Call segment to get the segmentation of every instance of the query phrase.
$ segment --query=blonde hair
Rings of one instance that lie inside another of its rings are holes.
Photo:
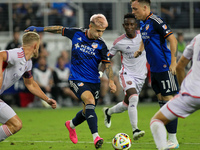
[[[28,32],[24,34],[22,38],[22,44],[25,45],[29,45],[33,43],[31,42],[38,41],[40,40],[40,37],[38,33],[34,32]]]
[[[108,23],[106,17],[102,14],[94,14],[92,17],[91,15],[90,22],[91,23],[99,27],[105,28],[108,27]]]

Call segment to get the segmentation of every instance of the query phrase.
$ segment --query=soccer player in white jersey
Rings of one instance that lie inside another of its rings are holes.
[[[156,145],[159,150],[166,150],[167,148],[166,131],[164,125],[165,125],[171,121],[179,117],[184,118],[188,116],[199,109],[200,109],[200,55],[200,34],[198,34],[190,43],[185,49],[182,56],[178,63],[176,68],[178,81],[181,85],[181,89],[178,95],[177,95],[172,99],[157,112],[151,120],[150,126]],[[186,77],[185,74],[185,68],[190,61],[191,59],[193,62],[192,66],[190,70],[187,75]]]
[[[124,100],[122,101],[110,108],[105,107],[103,110],[105,118],[104,121],[106,127],[110,129],[111,123],[111,115],[115,113],[120,113],[125,111],[128,110],[129,118],[132,126],[133,134],[133,140],[137,140],[145,134],[145,131],[143,131],[139,130],[137,124],[138,124],[138,120],[137,107],[140,91],[142,90],[143,84],[144,84],[147,72],[146,63],[146,59],[145,50],[138,58],[134,58],[134,52],[138,50],[140,45],[141,40],[141,36],[139,32],[139,31],[136,30],[137,26],[137,23],[134,15],[132,14],[128,14],[124,15],[124,21],[123,26],[125,30],[126,33],[117,38],[114,42],[112,47],[109,52],[112,58],[118,51],[121,53],[121,69],[119,73],[120,79],[119,77],[120,82],[125,94]]]
[[[39,97],[47,102],[54,110],[56,107],[56,101],[46,96],[42,91],[38,85],[33,79],[31,72],[32,66],[32,62],[31,58],[33,57],[37,58],[38,56],[38,50],[40,41],[39,36],[37,33],[33,32],[28,32],[23,35],[22,43],[23,41],[22,48],[18,48],[9,50],[5,50],[0,52],[0,94],[1,94],[7,89],[13,85],[16,82],[23,76],[24,81],[25,85],[31,93]],[[9,106],[2,100],[0,98],[0,122],[3,126],[0,126],[0,141],[2,141],[13,134],[14,134],[19,131],[22,127],[22,122],[13,109]]]

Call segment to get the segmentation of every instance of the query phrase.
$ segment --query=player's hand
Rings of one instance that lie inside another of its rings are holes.
[[[134,57],[136,58],[142,54],[142,51],[138,50],[134,53]]]
[[[176,63],[171,63],[170,67],[169,68],[170,72],[174,75],[176,75]]]
[[[50,98],[46,101],[49,105],[51,105],[52,108],[55,109],[57,105],[57,102],[54,100]]]
[[[44,27],[39,27],[32,26],[28,27],[26,30],[25,28],[25,32],[31,31],[38,32],[43,32],[44,31]]]
[[[110,91],[111,93],[115,93],[116,91],[116,85],[115,85],[113,80],[110,80],[109,83]]]

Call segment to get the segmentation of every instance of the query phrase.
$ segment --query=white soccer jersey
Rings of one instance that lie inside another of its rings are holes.
[[[3,62],[3,81],[0,93],[1,94],[7,89],[10,87],[20,79],[26,73],[28,73],[30,76],[30,72],[32,68],[32,61],[31,59],[27,61],[25,57],[24,52],[22,48],[15,48],[17,49],[7,50],[6,49],[7,55],[7,61],[5,62]]]
[[[126,34],[124,34],[117,38],[114,42],[112,47],[109,52],[110,52],[111,55],[115,55],[119,50],[121,54],[121,68],[120,73],[131,74],[131,75],[140,79],[145,79],[146,77],[147,72],[146,63],[146,54],[145,49],[142,53],[138,58],[134,58],[134,53],[139,49],[141,41],[141,35],[138,33],[136,33],[136,37],[131,39],[126,36]]]
[[[192,67],[183,81],[181,87],[181,91],[179,91],[183,94],[187,94],[192,96],[193,97],[200,98],[200,34],[198,34],[190,43],[186,48],[184,51],[183,55],[188,59],[192,59],[193,63]]]

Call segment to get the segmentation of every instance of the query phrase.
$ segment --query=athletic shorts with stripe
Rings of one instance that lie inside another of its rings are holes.
[[[70,85],[70,88],[79,99],[81,100],[81,96],[83,92],[88,91],[89,91],[93,94],[95,101],[95,106],[97,103],[98,98],[99,100],[100,87],[100,83],[94,83],[84,82],[76,80],[71,80],[69,81]]]
[[[163,114],[168,120],[173,120],[178,117],[183,118],[184,118],[188,116],[194,112],[200,109],[200,98],[196,98],[188,95],[177,94],[174,98],[170,100],[167,104],[163,106],[160,110]]]
[[[3,101],[0,99],[0,123],[4,124],[10,119],[16,115],[16,114],[12,108]]]
[[[179,91],[177,79],[175,74],[174,76],[170,71],[165,71],[167,72],[158,72],[160,73],[151,72],[151,83],[152,87],[156,94],[156,95],[160,93],[161,93],[162,96],[166,96],[171,95],[178,94]]]

